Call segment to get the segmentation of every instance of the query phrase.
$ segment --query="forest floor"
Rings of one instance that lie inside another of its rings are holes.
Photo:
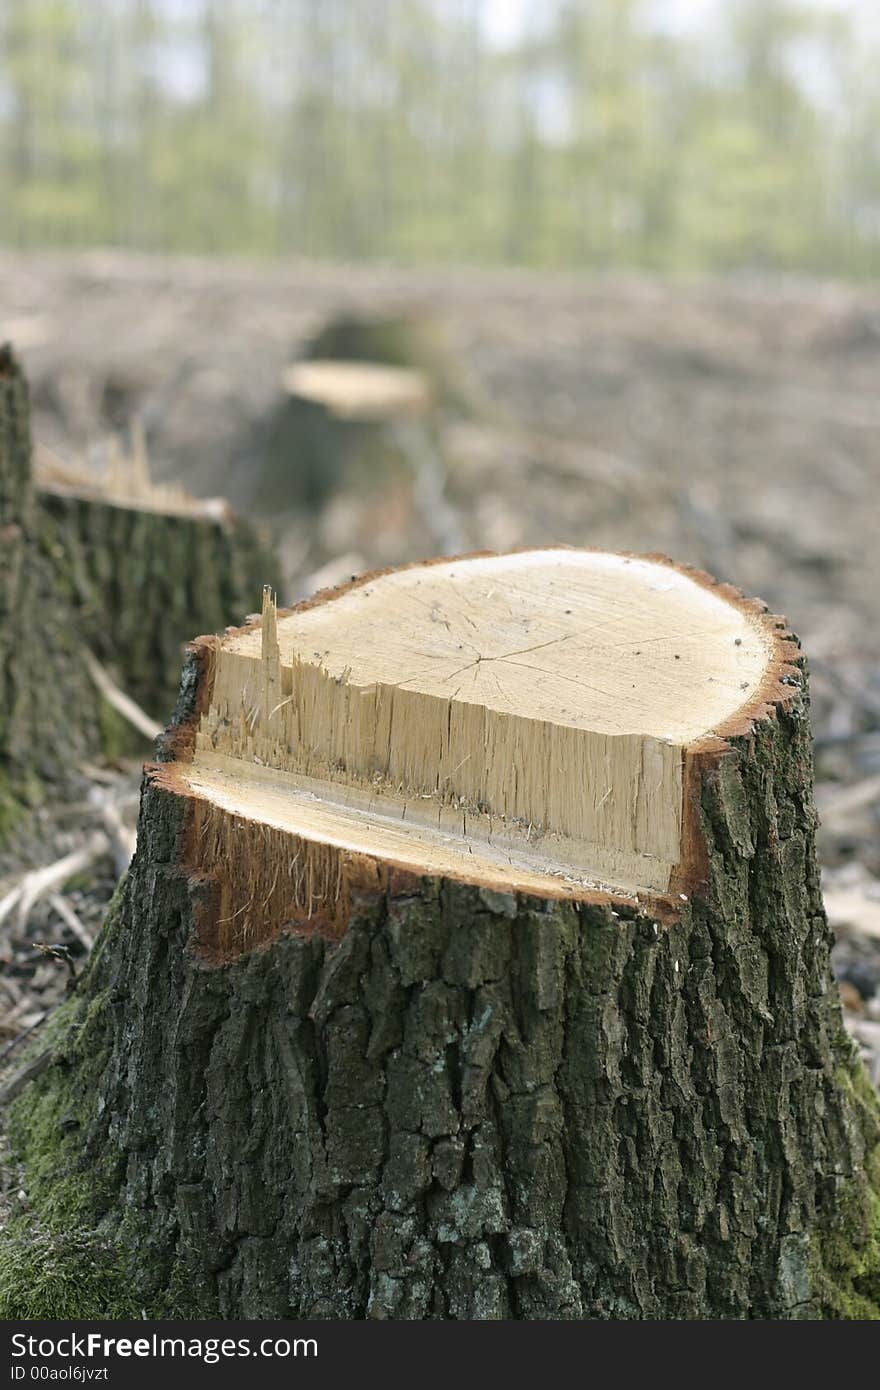
[[[581,278],[502,272],[440,272],[199,260],[162,261],[121,255],[31,256],[0,253],[0,336],[16,343],[32,380],[35,437],[42,458],[95,461],[112,433],[143,420],[155,475],[248,510],[266,428],[280,397],[280,371],[328,316],[341,310],[414,311],[441,319],[456,359],[490,404],[476,419],[445,418],[440,481],[335,491],[315,515],[292,517],[278,527],[289,600],[355,572],[433,553],[563,542],[644,552],[660,550],[732,581],[786,615],[803,640],[811,665],[826,902],[839,938],[835,958],[850,1025],[880,1081],[880,377],[880,291],[838,284],[757,280],[666,282],[645,278]],[[35,949],[36,940],[67,944],[75,957],[87,948],[46,898],[18,928],[12,915],[0,932],[0,954],[7,963],[7,1018],[0,1023],[0,1048],[45,1013],[63,988],[66,967]],[[64,898],[91,935],[113,882],[112,865],[102,862]],[[82,830],[52,823],[52,852],[65,853]],[[108,768],[105,779],[131,791],[132,769]]]

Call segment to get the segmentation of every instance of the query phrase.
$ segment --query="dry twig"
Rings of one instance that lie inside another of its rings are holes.
[[[91,653],[86,652],[85,657],[90,676],[101,694],[113,708],[137,730],[147,738],[153,740],[162,733],[162,726],[146,714],[139,705],[120,689],[101,665]]]
[[[109,845],[107,834],[95,830],[81,847],[51,864],[24,874],[16,885],[0,902],[0,924],[16,909],[16,925],[23,931],[31,910],[40,899],[52,893],[73,877],[87,868],[107,852]]]

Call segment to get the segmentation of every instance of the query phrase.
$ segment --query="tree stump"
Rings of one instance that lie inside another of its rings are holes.
[[[395,480],[412,477],[412,435],[430,427],[431,394],[426,379],[416,371],[370,363],[323,360],[294,363],[282,375],[284,397],[271,424],[260,481],[254,499],[254,507],[268,515],[306,507],[317,508],[340,487],[367,495],[394,485]]]
[[[463,365],[461,353],[457,351],[442,321],[429,313],[412,306],[395,312],[344,312],[329,319],[305,345],[305,357],[309,359],[375,363],[417,371],[429,385],[432,397],[441,408],[454,414],[470,416],[494,413],[484,389]]]
[[[252,525],[238,518],[222,498],[198,499],[176,487],[152,483],[144,449],[136,447],[129,459],[119,458],[107,478],[67,470],[37,473],[37,517],[42,548],[55,573],[56,586],[67,593],[80,636],[98,660],[113,669],[124,690],[151,714],[164,720],[174,707],[183,649],[195,629],[214,630],[241,619],[253,608],[253,597],[264,584],[278,584],[279,564],[269,541]]]
[[[880,1127],[877,1100],[841,1024],[815,852],[805,662],[783,621],[729,587],[666,561],[563,549],[446,561],[370,576],[278,615],[267,598],[261,622],[194,645],[162,761],[145,772],[137,855],[86,977],[57,1026],[50,1062],[18,1103],[12,1131],[25,1159],[29,1200],[61,1271],[92,1240],[120,1275],[112,1309],[263,1318],[784,1318],[880,1315]],[[32,1307],[25,1272],[6,1282],[6,1308]]]
[[[28,388],[11,348],[0,346],[0,843],[6,841],[23,819],[23,812],[69,781],[79,759],[95,751],[100,740],[94,691],[78,641],[72,607],[40,545],[40,524],[32,477]]]

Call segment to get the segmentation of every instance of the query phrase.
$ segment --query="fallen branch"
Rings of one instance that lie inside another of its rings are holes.
[[[0,1089],[0,1109],[10,1103],[24,1088],[29,1082],[46,1069],[52,1057],[52,1050],[47,1050],[22,1068]]]
[[[33,906],[42,898],[54,892],[75,875],[83,871],[107,852],[110,847],[107,834],[96,830],[79,849],[48,865],[25,874],[16,886],[0,902],[0,925],[15,909],[18,928],[23,929]]]
[[[112,679],[104,668],[90,652],[85,652],[85,659],[89,675],[104,698],[134,728],[150,740],[157,738],[162,732],[162,726],[146,714],[139,705],[121,690]]]
[[[49,894],[48,900],[51,907],[82,944],[89,953],[95,941],[76,913],[64,897],[59,894]]]

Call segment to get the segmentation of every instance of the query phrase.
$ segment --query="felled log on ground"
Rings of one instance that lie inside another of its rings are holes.
[[[0,347],[0,845],[13,833],[26,811],[68,783],[80,759],[96,750],[99,738],[96,702],[74,620],[74,606],[41,545],[40,517],[32,479],[28,389],[19,365],[8,347]]]
[[[55,572],[57,586],[66,592],[82,639],[97,658],[111,669],[126,692],[152,716],[166,720],[175,703],[183,647],[195,629],[213,630],[243,619],[263,584],[278,584],[278,561],[268,541],[251,524],[236,517],[223,499],[196,499],[179,488],[152,483],[144,450],[135,446],[129,459],[122,458],[106,478],[57,469],[38,474],[37,507],[41,545]]]
[[[57,1027],[51,1060],[18,1101],[12,1132],[24,1159],[29,1206],[15,1230],[42,1221],[61,1276],[74,1248],[110,1251],[95,1268],[119,1271],[105,1306],[230,1317],[415,1318],[785,1318],[880,1315],[880,1126],[877,1099],[843,1029],[818,882],[805,662],[783,621],[734,590],[666,561],[563,549],[434,563],[368,577],[278,615],[267,599],[261,623],[195,643],[176,719],[144,784],[137,855],[85,981]],[[7,1266],[22,1271],[5,1307],[30,1307],[24,1256],[13,1254]]]

